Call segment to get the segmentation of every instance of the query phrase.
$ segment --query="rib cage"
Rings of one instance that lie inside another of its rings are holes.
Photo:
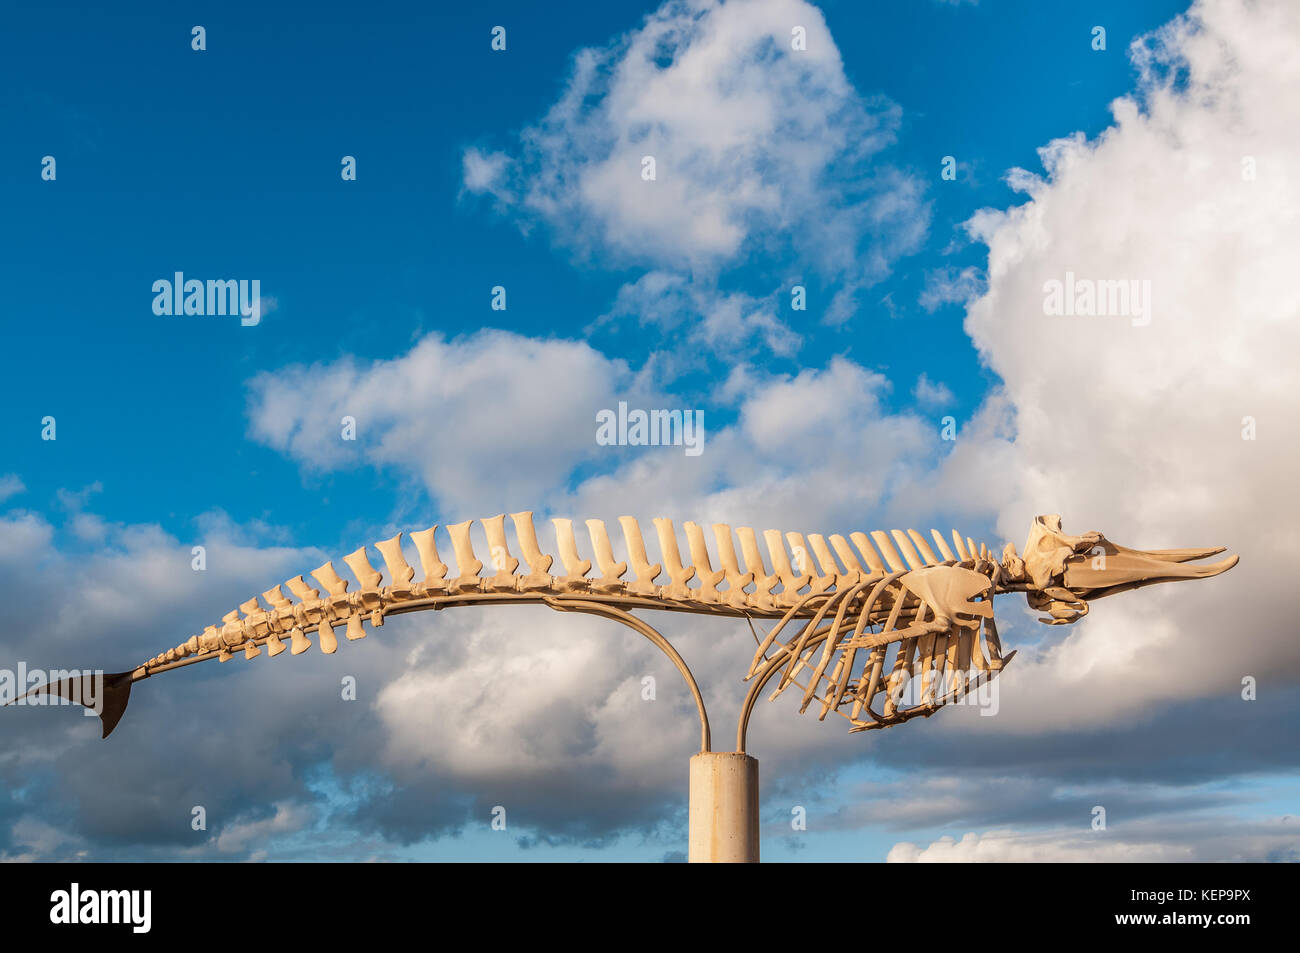
[[[807,668],[813,672],[802,706],[806,709],[823,682],[821,718],[831,709],[849,717],[857,731],[923,713],[887,702],[882,716],[872,710],[874,695],[896,685],[902,672],[917,664],[975,659],[978,667],[991,671],[1001,667],[995,633],[982,639],[989,658],[966,636],[906,635],[928,608],[901,583],[907,571],[942,565],[977,571],[996,583],[1000,568],[986,547],[953,531],[950,544],[937,530],[930,531],[934,546],[915,530],[825,536],[768,530],[762,534],[766,560],[754,529],[713,523],[711,550],[703,526],[684,523],[688,560],[684,561],[672,521],[653,519],[659,562],[651,563],[639,523],[631,517],[619,518],[626,561],[618,562],[604,520],[585,520],[591,559],[583,558],[571,519],[552,518],[562,574],[551,572],[556,558],[542,551],[531,511],[510,515],[511,535],[504,514],[478,521],[486,546],[487,564],[476,554],[472,520],[410,533],[422,577],[417,583],[400,534],[374,544],[387,573],[375,569],[364,546],[342,558],[360,588],[354,592],[330,561],[309,573],[325,594],[298,575],[249,600],[198,635],[144,663],[149,672],[192,655],[216,653],[224,662],[242,647],[246,658],[256,657],[264,644],[273,657],[288,648],[296,655],[312,647],[307,632],[316,629],[322,652],[336,652],[335,626],[343,623],[348,640],[364,638],[363,620],[382,626],[385,612],[425,600],[515,593],[540,598],[592,594],[637,606],[781,620],[754,657],[750,677],[768,660],[784,659],[779,695]],[[785,645],[776,645],[775,635],[793,619],[807,620]],[[889,643],[899,646],[887,678],[882,668]],[[834,607],[834,624],[817,629]],[[857,661],[866,669],[850,677]],[[444,560],[444,554],[453,555],[454,570]]]
[[[992,679],[1016,653],[1003,657],[990,604],[995,591],[993,580],[957,564],[945,561],[934,568],[953,570],[958,578],[944,577],[948,583],[968,584],[969,593],[958,601],[932,593],[923,572],[895,572],[834,594],[809,594],[803,598],[819,608],[781,644],[776,640],[801,606],[792,607],[758,647],[746,678],[780,676],[773,699],[793,685],[802,691],[801,714],[816,700],[821,721],[831,710],[851,721],[851,732],[885,727],[921,715],[926,716]],[[884,696],[879,714],[873,707],[878,696]],[[962,606],[961,600],[977,597],[980,601]],[[805,670],[810,673],[806,685],[798,679]],[[961,617],[962,613],[980,616],[972,621]]]

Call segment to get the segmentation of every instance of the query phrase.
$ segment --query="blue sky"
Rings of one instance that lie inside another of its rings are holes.
[[[396,531],[528,508],[579,518],[623,513],[754,523],[789,512],[787,529],[845,533],[917,522],[1020,543],[1031,513],[1064,511],[1069,528],[1095,518],[1119,543],[1283,548],[1275,536],[1224,539],[1250,520],[1206,502],[1242,484],[1269,498],[1290,457],[1241,457],[1237,418],[1285,399],[1257,374],[1261,346],[1206,330],[1227,309],[1273,328],[1270,347],[1287,346],[1293,297],[1217,299],[1165,297],[1182,322],[1139,339],[1019,325],[1045,275],[1132,268],[1159,277],[1225,270],[1273,225],[1290,183],[1219,202],[1220,232],[1159,224],[1197,201],[1196,161],[1223,143],[1232,172],[1249,149],[1266,171],[1289,161],[1275,118],[1197,104],[1129,47],[1189,10],[1185,2],[761,2],[758,22],[807,22],[816,48],[809,74],[779,72],[761,51],[706,61],[726,82],[698,89],[674,67],[733,23],[710,4],[538,3],[183,7],[25,4],[9,12],[0,44],[3,311],[9,356],[0,424],[0,511],[12,551],[9,581],[60,602],[56,615],[6,648],[28,664],[124,667],[183,638],[274,582]],[[413,713],[393,699],[436,697],[443,669],[474,679],[493,658],[543,660],[511,640],[513,622],[393,627],[394,645],[364,664],[372,691],[354,728],[329,728],[310,692],[332,692],[331,660],[305,659],[289,696],[316,714],[287,718],[269,682],[208,665],[143,688],[108,751],[82,722],[67,717],[27,743],[34,719],[7,726],[5,745],[41,744],[55,756],[12,758],[0,857],[672,859],[686,774],[656,754],[640,781],[569,682],[557,685],[551,741],[574,729],[546,769],[476,762],[460,748],[426,750],[400,719],[471,717],[463,707]],[[1189,722],[1217,704],[1231,725],[1284,724],[1297,705],[1295,649],[1268,639],[1249,660],[1279,680],[1248,718],[1233,702],[1240,673],[1208,674],[1209,635],[1174,687],[1131,689],[1124,719],[1090,727],[1080,708],[1038,727],[1029,713],[980,742],[975,721],[932,732],[942,716],[881,739],[791,740],[841,732],[829,724],[777,730],[792,709],[762,716],[773,738],[764,776],[770,859],[884,859],[896,845],[1012,828],[1023,843],[1080,849],[1058,831],[1104,793],[1146,824],[1122,844],[1153,858],[1286,855],[1297,764],[1267,752],[1197,748]],[[703,409],[716,458],[594,447],[592,411],[623,398]],[[1069,636],[1012,618],[1039,701],[1063,690],[1053,673],[1123,656],[1120,639],[1165,628],[1137,609]],[[180,271],[193,278],[257,278],[270,305],[255,328],[232,318],[154,315],[152,283]],[[602,186],[600,149],[645,135],[662,145],[659,198],[618,199],[646,182]],[[619,101],[601,81],[627,65],[653,16],[679,30],[652,71],[681,101],[659,99],[630,80]],[[1230,50],[1295,25],[1279,4],[1256,16],[1227,0],[1191,11]],[[56,791],[76,757],[131,766],[120,798],[101,810]],[[1192,77],[1254,95],[1266,77],[1215,74],[1214,46],[1178,32],[1147,43],[1188,57]],[[713,136],[688,121],[719,88],[784,116],[771,127],[741,119]],[[151,831],[138,805],[212,803],[211,838]],[[176,722],[205,750],[160,779],[161,727]],[[801,837],[780,834],[789,802],[816,788],[824,826]],[[244,753],[202,728],[224,717],[273,729]],[[619,664],[650,665],[636,654],[593,661],[594,694],[616,708]],[[484,829],[481,810],[505,797],[528,821],[509,839]],[[874,814],[856,800],[893,802],[935,781],[953,800]],[[1058,807],[958,810],[1011,786]],[[1073,468],[1046,454],[1045,418],[1088,450]],[[1217,440],[1237,473],[1200,472],[1188,448]],[[683,234],[714,208],[741,239]],[[705,635],[681,632],[708,671],[729,671]],[[355,405],[363,435],[347,446],[327,439]],[[217,570],[192,579],[189,546],[208,545]],[[1197,375],[1220,354],[1231,402]],[[564,751],[577,757],[585,795],[565,790]],[[585,657],[548,618],[537,638]],[[624,126],[615,102],[668,118]],[[58,573],[73,574],[87,604],[53,589]],[[600,65],[573,109],[584,54]],[[1271,581],[1255,576],[1230,592],[1264,598]],[[1179,403],[1226,408],[1221,419],[1170,410]],[[734,134],[735,171],[710,150]],[[954,447],[937,436],[947,414],[964,435]],[[478,712],[485,738],[515,725]],[[1140,115],[1125,126],[1111,106],[1123,96]],[[790,310],[792,285],[808,288],[807,311]],[[460,639],[431,662],[422,644]],[[341,157],[356,157],[356,181],[340,178]],[[507,28],[506,51],[490,49],[494,25]],[[206,28],[206,50],[190,49],[194,24]],[[57,419],[57,441],[40,439],[45,416]],[[505,312],[489,306],[496,285],[509,293]],[[687,205],[669,190],[686,168]],[[1119,383],[1097,369],[1136,365]],[[45,155],[58,161],[55,181],[40,177]],[[958,161],[955,181],[940,177],[945,155]]]
[[[540,234],[528,236],[461,195],[461,152],[470,145],[503,146],[556,99],[575,49],[604,43],[638,23],[655,5],[591,4],[560,18],[531,4],[502,4],[489,11],[427,11],[381,3],[360,14],[320,7],[309,22],[296,10],[232,5],[207,22],[208,51],[189,49],[190,12],[164,5],[129,16],[76,7],[71,22],[44,5],[20,10],[4,41],[10,138],[31,148],[6,150],[4,259],[13,277],[7,302],[15,348],[55,359],[20,362],[8,380],[14,410],[2,424],[15,469],[35,489],[103,485],[96,504],[107,519],[153,522],[184,536],[196,514],[218,505],[238,520],[272,517],[301,540],[333,547],[357,494],[396,492],[383,473],[363,469],[306,489],[295,464],[247,440],[245,380],[288,363],[390,357],[430,330],[456,335],[500,324],[524,334],[580,336],[636,271],[573,262]],[[851,328],[823,328],[816,322],[836,288],[812,296],[805,349],[774,368],[788,372],[844,352],[905,382],[939,362],[962,415],[970,414],[989,385],[953,305],[928,314],[917,302],[927,268],[979,264],[979,247],[942,255],[974,210],[1015,201],[1001,174],[1013,166],[1037,169],[1036,147],[1056,136],[1105,128],[1108,102],[1132,87],[1132,69],[1122,52],[1131,37],[1160,25],[1181,8],[1179,3],[1104,3],[1066,14],[1047,5],[841,4],[825,6],[850,79],[864,94],[884,93],[904,107],[903,129],[889,159],[919,176],[934,214],[925,246],[867,294]],[[150,284],[179,270],[195,278],[255,276],[280,307],[253,331],[230,322],[168,321],[152,315]],[[641,365],[649,344],[633,329],[600,337],[601,349]],[[729,287],[768,295],[777,284],[742,260],[726,270]],[[64,441],[51,448],[32,438],[47,413],[57,418]],[[493,54],[489,30],[498,20],[509,25],[507,53]],[[508,322],[488,308],[491,287],[508,288]],[[1090,50],[1092,21],[1109,25],[1108,54]],[[945,154],[964,166],[956,183],[938,178]],[[56,183],[41,181],[39,160],[48,153],[58,161]],[[339,179],[341,155],[357,156],[357,181]],[[901,384],[890,402],[910,400]]]

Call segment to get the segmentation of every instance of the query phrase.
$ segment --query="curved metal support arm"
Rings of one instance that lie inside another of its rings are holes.
[[[545,598],[544,603],[558,612],[578,612],[600,616],[617,621],[637,631],[659,648],[673,663],[684,678],[696,704],[701,725],[701,754],[711,751],[710,727],[704,701],[698,685],[685,661],[666,638],[647,623],[628,612],[608,604],[576,600]]]
[[[786,653],[779,653],[768,660],[767,664],[756,674],[743,703],[738,722],[737,731],[736,752],[742,754],[746,753],[745,749],[747,726],[754,707],[765,684],[779,671],[786,660]],[[829,626],[808,638],[804,648],[806,650],[815,646],[826,640],[831,630]]]

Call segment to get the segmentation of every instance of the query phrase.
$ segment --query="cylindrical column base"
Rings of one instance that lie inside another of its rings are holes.
[[[703,752],[692,757],[690,763],[688,860],[692,863],[716,862],[755,863],[759,861],[759,785],[757,760],[745,754],[730,752]]]

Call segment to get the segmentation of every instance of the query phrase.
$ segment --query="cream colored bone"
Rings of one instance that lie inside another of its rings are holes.
[[[586,575],[591,567],[590,561],[584,560],[579,556],[571,520],[566,518],[553,518],[552,522],[555,528],[560,557],[567,574],[561,581],[561,591],[576,591],[588,589],[589,584]]]
[[[741,572],[734,546],[731,527],[727,524],[715,523],[713,527],[720,560],[728,586],[727,590],[723,594],[724,601],[727,605],[737,608],[745,608],[748,600],[744,589],[754,581],[754,572]]]
[[[618,518],[622,529],[629,560],[636,578],[627,584],[627,592],[651,596],[656,595],[658,588],[655,581],[663,569],[663,564],[649,564],[643,537],[637,522],[632,516],[623,516]]]
[[[435,524],[426,530],[410,533],[411,539],[415,543],[422,567],[423,578],[418,586],[427,595],[446,590],[446,575],[449,568],[441,559],[438,553],[435,536],[439,525]]]
[[[316,600],[319,596],[319,591],[307,585],[302,574],[289,579],[285,584],[293,595],[297,597],[302,603],[306,603]]]
[[[902,584],[932,608],[937,621],[970,628],[978,625],[978,618],[973,621],[967,617],[990,617],[993,613],[991,583],[987,576],[959,567],[934,566],[913,570],[902,577]],[[979,602],[971,601],[977,595],[984,595],[986,600]]]
[[[451,582],[450,590],[454,592],[465,592],[481,589],[481,578],[479,574],[483,566],[482,562],[476,558],[472,546],[470,531],[473,519],[446,527],[451,538],[459,575]]]
[[[722,595],[717,588],[717,584],[727,578],[724,570],[713,571],[702,527],[695,522],[687,521],[684,525],[692,562],[696,570],[696,575],[701,584],[696,593],[696,598],[706,604],[715,604],[722,601]]]
[[[907,532],[926,565],[935,565],[943,561],[935,555],[935,554],[922,534],[913,529],[909,529]]]
[[[296,656],[301,654],[311,648],[312,643],[300,627],[294,627],[291,632],[291,655]]]
[[[911,568],[920,568],[918,567],[909,567],[893,545],[888,535],[883,531],[872,531],[870,537],[888,565],[890,571],[901,571]]]
[[[375,543],[375,547],[380,553],[384,560],[391,583],[390,588],[397,590],[409,591],[409,585],[414,577],[415,570],[406,560],[401,547],[402,532],[389,539]]]
[[[515,591],[516,585],[515,572],[519,564],[518,559],[512,556],[509,551],[504,522],[505,515],[501,514],[482,521],[491,556],[491,563],[497,574],[488,579],[484,586],[493,591]]]
[[[780,580],[777,575],[769,575],[761,555],[754,529],[747,527],[739,527],[736,532],[741,544],[741,549],[747,572],[753,575],[755,590],[750,596],[749,605],[758,608],[769,608],[774,605],[772,591]]]
[[[363,590],[374,590],[378,589],[383,578],[382,573],[374,569],[368,559],[365,547],[363,546],[344,557],[344,561],[358,581]]]
[[[338,646],[337,639],[333,630],[333,623],[329,620],[325,620],[321,622],[318,631],[319,643],[322,652],[326,654],[334,654],[337,650]]]
[[[1102,535],[1095,532],[1074,536],[1066,534],[1062,531],[1060,515],[1039,515],[1035,520],[1024,549],[1023,561],[1027,575],[1037,589],[1045,589],[1055,584],[1054,581],[1064,574],[1066,561],[1069,557],[1088,550],[1100,543]]]
[[[784,605],[794,605],[798,600],[798,592],[812,580],[812,573],[807,570],[806,565],[812,560],[801,537],[796,545],[796,552],[801,554],[805,564],[796,572],[791,563],[779,530],[764,530],[764,538],[773,567],[774,572],[781,582],[782,590],[778,603]]]
[[[327,562],[310,573],[320,583],[331,597],[343,596],[347,591],[348,585],[347,581],[338,575],[331,562]]]
[[[528,573],[519,576],[520,561],[510,554],[504,513],[482,520],[496,575],[482,578],[471,540],[472,520],[448,526],[458,570],[450,585],[435,542],[437,526],[411,534],[425,578],[412,586],[415,571],[404,558],[400,533],[376,544],[391,583],[386,589],[364,546],[342,558],[361,587],[354,593],[329,561],[311,573],[326,595],[297,576],[269,589],[140,667],[140,675],[214,657],[226,662],[241,648],[245,657],[304,653],[313,643],[305,634],[316,627],[322,653],[337,652],[336,626],[344,625],[348,640],[365,637],[364,620],[380,626],[386,613],[502,601],[543,601],[554,607],[658,608],[779,620],[758,645],[748,673],[781,674],[774,696],[795,684],[802,691],[801,711],[818,700],[819,718],[833,711],[851,721],[851,732],[886,727],[932,711],[972,689],[971,669],[992,678],[1016,653],[1002,654],[991,603],[995,595],[1018,590],[1055,625],[1071,622],[1088,612],[1088,601],[1151,583],[1213,576],[1233,567],[1236,557],[1200,567],[1187,564],[1222,549],[1134,550],[1115,545],[1096,532],[1072,537],[1061,531],[1059,516],[1039,517],[1031,531],[1023,560],[1009,543],[998,560],[989,547],[957,532],[878,531],[826,536],[767,530],[763,534],[773,572],[769,573],[754,529],[739,527],[741,562],[729,524],[714,523],[717,571],[699,523],[684,523],[691,561],[684,564],[673,522],[655,518],[661,563],[651,565],[639,525],[633,517],[619,517],[629,563],[617,562],[603,520],[586,521],[600,576],[590,579],[591,562],[580,557],[571,520],[553,518],[564,577],[548,574],[555,558],[540,551],[531,511],[510,514]],[[921,701],[904,701],[899,691],[910,676],[918,679]],[[635,578],[624,578],[630,563]]]
[[[927,564],[914,545],[910,537],[900,530],[895,529],[891,533],[899,551],[910,568],[915,569],[923,568]]]
[[[623,589],[622,576],[626,573],[627,565],[614,559],[612,548],[603,520],[595,519],[587,519],[586,524],[601,576],[590,583],[592,590],[603,592],[617,592]]]
[[[511,515],[520,545],[522,554],[529,568],[529,572],[519,582],[519,589],[524,592],[545,590],[551,588],[552,578],[549,572],[553,562],[553,557],[540,551],[532,511],[523,511]]]
[[[860,578],[872,575],[871,571],[863,567],[844,536],[839,534],[832,534],[829,541],[841,563],[846,567],[850,574],[857,574]]]
[[[968,552],[965,542],[956,529],[952,529],[952,538],[958,559],[963,562],[971,560],[974,555]]]
[[[660,550],[664,566],[671,583],[663,589],[666,598],[677,600],[689,600],[693,594],[687,584],[695,576],[695,568],[691,566],[684,566],[681,560],[680,552],[672,521],[664,518],[655,518],[654,522],[660,545]]]
[[[859,551],[869,567],[871,576],[883,576],[889,573],[879,555],[876,551],[866,534],[861,532],[854,532],[850,534],[850,538]]]
[[[812,558],[816,562],[805,568],[813,577],[810,583],[811,592],[824,592],[836,587],[852,586],[859,582],[861,574],[856,572],[841,572],[839,567],[827,544],[825,537],[819,534],[809,534],[807,540],[812,549]],[[786,537],[792,548],[801,545],[802,536],[797,533],[787,533]],[[820,574],[816,571],[820,566]]]

